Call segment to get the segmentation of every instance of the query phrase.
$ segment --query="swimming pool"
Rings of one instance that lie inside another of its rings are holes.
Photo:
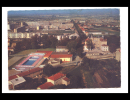
[[[29,59],[24,63],[21,65],[31,65],[37,60],[35,59]]]

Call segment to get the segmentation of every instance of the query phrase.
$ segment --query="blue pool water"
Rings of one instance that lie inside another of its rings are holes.
[[[35,59],[31,59],[27,60],[24,64],[23,62],[23,65],[31,65],[37,60]]]

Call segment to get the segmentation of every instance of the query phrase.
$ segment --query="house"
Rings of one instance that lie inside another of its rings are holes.
[[[69,51],[66,46],[56,46],[56,52],[68,52]]]
[[[101,45],[101,50],[104,51],[108,51],[109,49],[108,45],[104,44]]]
[[[59,85],[63,84],[67,86],[68,85],[70,84],[70,79],[67,78],[66,75],[67,74],[57,73],[56,74],[51,76],[47,78],[47,82],[37,87],[37,89],[48,89],[53,86],[55,85]]]
[[[56,58],[58,58],[62,60],[62,62],[71,62],[72,60],[72,56],[74,55],[70,54],[61,53],[59,54],[51,54],[50,59],[50,60]]]
[[[47,82],[51,82],[54,86],[55,85],[65,84],[66,86],[70,84],[70,80],[66,77],[66,74],[63,74],[59,72],[60,73],[56,73],[56,74],[51,76],[47,78]]]
[[[27,81],[22,77],[17,77],[17,78],[10,80],[9,81],[9,89],[13,89],[18,85]]]

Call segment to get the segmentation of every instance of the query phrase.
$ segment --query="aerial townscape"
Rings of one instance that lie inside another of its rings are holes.
[[[120,65],[121,61],[120,57],[121,53],[120,44],[120,20],[119,9],[78,9],[72,10],[38,10],[12,11],[8,11],[8,21],[7,25],[8,33],[8,86],[9,90],[32,90],[63,89],[68,89],[91,88],[119,88],[121,85],[121,71]]]

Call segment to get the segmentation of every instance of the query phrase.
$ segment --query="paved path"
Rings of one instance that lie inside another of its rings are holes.
[[[23,58],[24,57],[14,57],[8,60],[8,67],[9,67],[15,63],[19,60]]]

